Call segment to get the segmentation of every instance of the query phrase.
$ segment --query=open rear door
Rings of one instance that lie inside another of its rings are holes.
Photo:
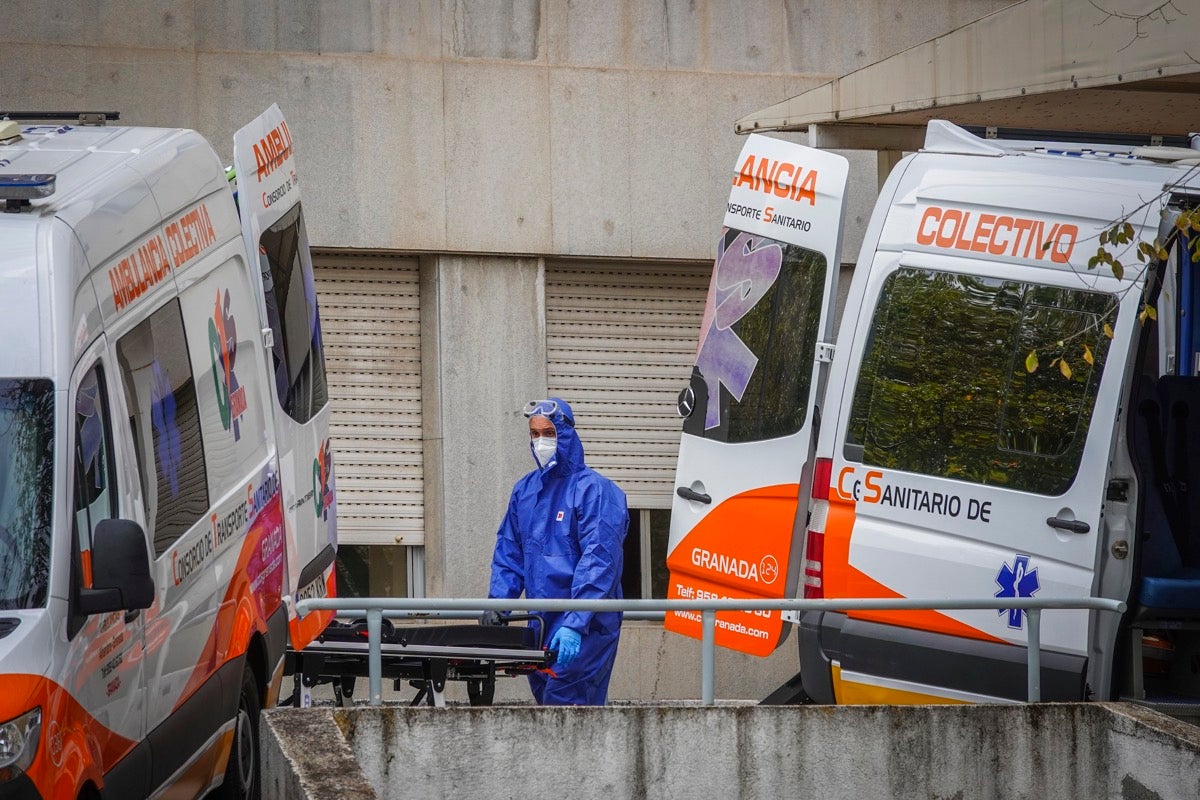
[[[322,597],[334,594],[334,565],[337,541],[333,470],[329,440],[330,412],[316,291],[303,214],[291,133],[277,105],[273,106],[234,135],[234,152],[242,227],[252,265],[257,265],[265,341],[270,341],[274,424],[284,502],[287,551],[287,580],[284,591],[289,597],[289,633],[292,647],[304,648],[327,623],[333,612],[311,615],[300,621],[295,616],[294,601],[308,597]]]
[[[840,258],[840,236],[849,163],[840,156],[772,138],[752,134],[740,154],[720,238],[691,383],[680,395],[680,413],[684,418],[668,549],[669,599],[794,597],[799,566],[791,563],[804,528],[808,493],[807,476],[814,436],[815,410],[832,350],[828,345]],[[715,640],[718,645],[761,656],[769,655],[784,638],[779,612],[725,612],[718,614]],[[666,629],[700,638],[700,613],[678,612],[666,616]]]

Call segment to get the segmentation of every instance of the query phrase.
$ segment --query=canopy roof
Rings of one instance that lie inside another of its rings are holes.
[[[1184,136],[1200,128],[1200,0],[1026,0],[736,121],[737,133],[810,130],[810,141],[817,146],[874,149],[917,149],[929,119],[947,119],[960,125],[1043,130]]]

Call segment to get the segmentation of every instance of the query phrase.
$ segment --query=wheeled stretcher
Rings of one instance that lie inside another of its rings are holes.
[[[510,623],[537,620],[536,615],[510,615],[503,626],[468,624],[395,627],[388,618],[381,621],[381,678],[393,680],[398,691],[405,680],[418,692],[410,703],[443,706],[446,680],[465,680],[470,705],[491,705],[497,675],[525,675],[550,666],[554,654],[542,648],[541,625],[519,625]],[[320,636],[301,651],[287,650],[284,673],[293,675],[292,705],[311,706],[313,686],[331,683],[338,705],[349,704],[358,677],[369,677],[367,626],[365,620],[333,621]]]

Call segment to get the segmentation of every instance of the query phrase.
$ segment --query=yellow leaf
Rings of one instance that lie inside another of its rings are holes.
[[[1114,260],[1111,265],[1112,270],[1115,278],[1119,280],[1123,278],[1124,269],[1123,266],[1119,260]]]
[[[1145,311],[1146,315],[1152,320],[1157,320],[1157,315],[1155,307],[1151,305],[1145,305]]]
[[[1089,346],[1085,344],[1084,347],[1084,353],[1083,357],[1086,363],[1090,365],[1094,365],[1094,357],[1092,352]]]
[[[1114,339],[1114,332],[1110,324],[1106,322],[1103,326],[1103,332],[1106,337],[1110,339]]]
[[[1060,371],[1064,378],[1069,380],[1072,376],[1072,372],[1066,360],[1064,359],[1059,362],[1059,367]]]
[[[1038,360],[1036,351],[1030,351],[1025,361],[1025,367],[1028,373],[1032,373],[1036,371],[1038,367]]]

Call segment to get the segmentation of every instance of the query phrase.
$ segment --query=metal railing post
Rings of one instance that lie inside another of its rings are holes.
[[[707,608],[702,610],[702,703],[706,705],[714,705],[714,684],[715,618],[716,610]]]
[[[367,609],[368,649],[369,697],[370,706],[382,706],[382,688],[381,627],[382,611],[377,608]]]
[[[1041,701],[1041,682],[1040,677],[1041,669],[1040,646],[1040,620],[1041,610],[1036,608],[1028,608],[1026,614],[1028,623],[1027,634],[1027,650],[1028,690],[1027,702],[1033,703]]]

